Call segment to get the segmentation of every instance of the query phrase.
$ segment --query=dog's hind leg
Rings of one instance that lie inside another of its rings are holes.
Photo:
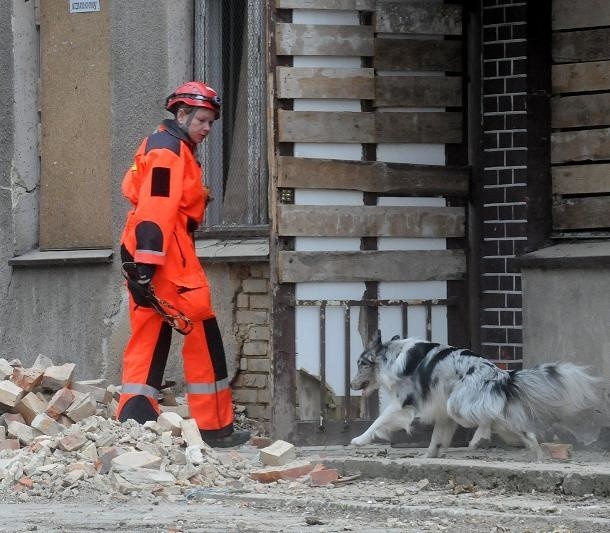
[[[486,440],[491,440],[491,427],[486,424],[482,425],[479,425],[472,438],[469,444],[468,448],[471,450],[477,449],[481,441]]]
[[[392,431],[403,429],[408,430],[415,417],[415,410],[411,408],[404,409],[400,406],[395,404],[389,404],[386,408],[363,434],[351,440],[351,444],[358,446],[366,445],[372,442],[375,437],[385,439],[389,439]]]
[[[448,448],[450,445],[454,434],[457,428],[456,422],[449,418],[440,420],[435,423],[429,447],[425,453],[425,457],[430,458],[434,458],[438,457],[441,448]]]
[[[523,431],[518,434],[524,443],[531,451],[535,453],[537,462],[540,462],[544,460],[544,454],[538,442],[534,432],[528,431]]]

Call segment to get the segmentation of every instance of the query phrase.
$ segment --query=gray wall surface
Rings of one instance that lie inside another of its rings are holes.
[[[34,15],[34,2],[13,1],[10,8],[0,10],[0,89],[3,122],[0,140],[0,357],[21,359],[27,366],[41,352],[59,363],[69,361],[76,363],[77,377],[83,379],[103,376],[116,383],[120,382],[122,352],[129,335],[127,295],[120,272],[119,241],[124,219],[129,207],[120,190],[121,178],[131,164],[133,154],[143,138],[152,131],[162,119],[169,116],[163,109],[165,97],[179,84],[191,78],[193,56],[193,0],[158,0],[102,1],[102,9],[110,9],[111,75],[111,138],[113,263],[64,266],[9,267],[7,260],[38,247],[38,201],[36,193],[40,177],[36,131],[37,115],[36,89],[38,48]],[[232,316],[234,293],[238,283],[226,265],[208,269],[216,309],[226,342],[229,359],[234,350]],[[168,376],[182,378],[180,357],[172,356],[167,371]],[[233,374],[238,363],[233,359],[228,362]],[[179,351],[177,341],[172,353]]]
[[[610,269],[541,269],[527,268],[522,271],[524,300],[523,319],[524,353],[524,366],[528,367],[542,362],[559,361],[569,361],[584,365],[591,365],[598,374],[610,380]]]

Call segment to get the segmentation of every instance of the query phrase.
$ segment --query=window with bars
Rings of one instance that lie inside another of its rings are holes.
[[[267,225],[267,193],[265,85],[266,76],[264,43],[266,14],[265,2],[258,0],[196,0],[195,4],[194,77],[205,81],[218,91],[223,100],[221,117],[215,125],[212,134],[200,148],[200,158],[204,167],[206,182],[211,191],[213,200],[208,206],[203,234],[222,233],[232,235],[265,233]]]

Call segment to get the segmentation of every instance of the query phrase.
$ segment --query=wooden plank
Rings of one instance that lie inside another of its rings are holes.
[[[375,12],[375,31],[382,33],[392,33],[455,35],[462,35],[462,5],[450,4],[405,1],[378,0]]]
[[[600,94],[593,94],[563,97],[555,97],[551,99],[552,117],[551,124],[553,128],[569,128],[599,126],[605,126],[610,125],[610,93],[602,93]]]
[[[553,189],[553,194],[587,194],[610,193],[610,164],[591,164],[587,165],[576,165],[552,167]]]
[[[574,161],[588,161],[605,160],[610,159],[610,128],[570,132],[557,132],[552,134],[551,139],[551,163],[560,163]]]
[[[371,26],[341,25],[319,25],[280,23],[276,25],[276,37],[277,55],[284,55],[369,56],[373,56],[373,31]]]
[[[577,8],[573,0],[553,0],[552,5],[552,26],[553,30],[569,29],[593,27],[606,26],[610,26],[610,3],[606,0],[578,0]]]
[[[375,46],[374,67],[379,70],[402,71],[447,71],[458,72],[462,71],[462,42],[451,40],[419,40],[405,39],[375,38]]]
[[[552,40],[552,54],[554,63],[574,63],[590,61],[600,61],[610,59],[610,28],[603,28],[599,29],[592,29],[584,31],[578,31],[563,33],[554,33]]]
[[[278,209],[278,234],[284,236],[375,237],[402,237],[441,238],[464,237],[465,212],[463,207],[375,206],[350,206],[280,205]]]
[[[552,70],[552,90],[554,94],[561,93],[579,92],[588,91],[610,90],[610,61],[601,61],[599,62],[593,62],[553,65]]]
[[[399,143],[460,143],[462,139],[462,112],[381,112],[376,114],[376,142]]]
[[[321,142],[368,143],[375,143],[375,114],[363,112],[330,112],[308,111],[296,111],[278,110],[278,141],[283,142]]]
[[[306,252],[280,251],[278,259],[278,270],[280,283],[315,281],[436,281],[464,279],[466,271],[465,255],[462,250],[420,250],[416,251],[369,251],[347,252]]]
[[[587,229],[610,228],[610,196],[600,196],[602,197],[578,198],[572,198],[560,200],[553,205],[553,225],[554,229],[566,230]]]
[[[382,107],[446,107],[462,105],[462,77],[432,76],[378,76],[375,81],[375,107]]]
[[[417,165],[401,163],[393,163],[304,158],[284,156],[278,158],[278,187],[356,190],[379,193],[418,195],[433,195],[466,196],[468,192],[469,178],[469,170],[465,168],[450,167],[434,165]]]
[[[353,143],[403,142],[416,143],[459,143],[462,138],[462,114],[458,112],[389,112],[383,113],[363,112],[290,111],[281,109],[278,113],[278,133],[280,142]]]
[[[376,0],[277,0],[277,8],[288,9],[309,9],[332,10],[347,10],[370,11],[374,11],[375,9]]]
[[[355,69],[345,68],[302,68],[276,67],[278,98],[332,98],[355,99],[373,99],[375,95],[375,86],[374,69],[368,68]]]

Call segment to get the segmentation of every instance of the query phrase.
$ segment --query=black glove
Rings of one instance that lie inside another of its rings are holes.
[[[140,286],[145,287],[149,285],[154,275],[156,269],[156,265],[152,264],[136,263],[136,271],[137,277],[136,281]]]

